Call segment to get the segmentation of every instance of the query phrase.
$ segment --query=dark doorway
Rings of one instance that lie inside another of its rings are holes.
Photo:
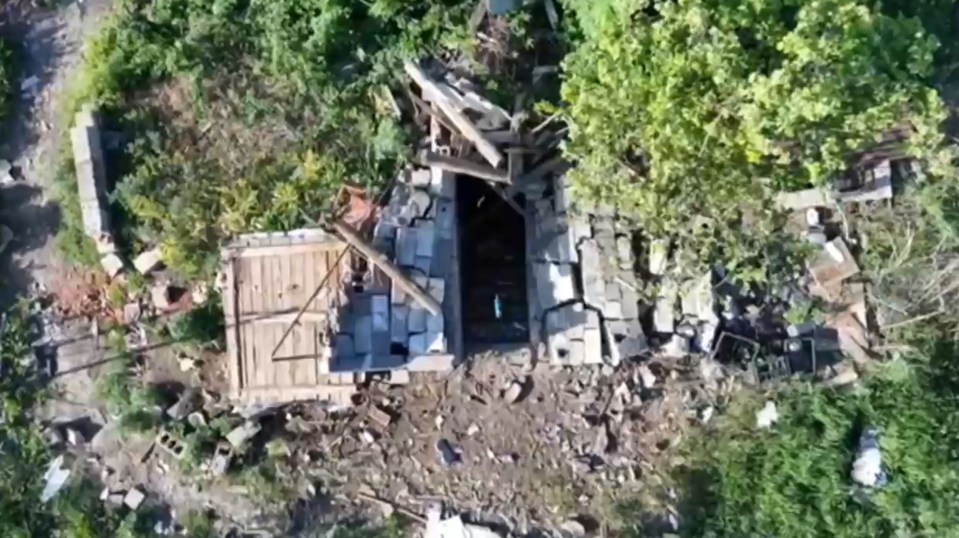
[[[499,344],[527,344],[529,340],[529,321],[526,280],[526,239],[524,218],[489,185],[482,180],[461,176],[457,182],[458,214],[462,224],[460,242],[461,246],[462,310],[464,339],[467,349],[475,350]],[[521,208],[525,203],[520,195],[515,199]]]

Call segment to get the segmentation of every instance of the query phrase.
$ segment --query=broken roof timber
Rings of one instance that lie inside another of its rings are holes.
[[[451,100],[446,91],[428,77],[422,69],[411,61],[404,62],[404,68],[407,73],[422,90],[427,98],[435,103],[457,128],[462,136],[470,140],[484,158],[494,167],[498,167],[504,160],[502,153],[490,142],[476,126]]]

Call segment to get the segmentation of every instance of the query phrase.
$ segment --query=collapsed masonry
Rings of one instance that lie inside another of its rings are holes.
[[[75,116],[75,127],[70,131],[77,182],[82,221],[84,232],[94,241],[104,269],[112,278],[122,270],[123,262],[116,253],[116,248],[110,226],[110,221],[106,198],[107,189],[106,168],[100,130],[94,110],[89,106],[84,106]]]
[[[530,325],[533,344],[544,344],[539,357],[557,365],[599,364],[607,361],[614,364],[645,352],[649,348],[640,321],[640,300],[636,278],[632,231],[625,222],[617,218],[612,208],[603,206],[591,214],[575,207],[573,193],[564,173],[551,174],[551,179],[524,178],[519,186],[526,197],[527,246],[530,263]]]

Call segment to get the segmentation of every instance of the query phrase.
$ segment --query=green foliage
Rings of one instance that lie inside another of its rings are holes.
[[[760,398],[739,401],[720,422],[715,432],[702,437],[685,477],[703,488],[690,499],[684,532],[691,536],[807,536],[861,537],[886,536],[944,536],[953,530],[959,507],[959,477],[954,449],[959,441],[959,414],[953,396],[934,390],[940,373],[919,367],[903,372],[899,369],[870,380],[860,392],[836,392],[805,386],[795,386],[775,397],[781,420],[770,432],[756,432],[755,413],[762,405]],[[890,473],[890,483],[867,498],[855,495],[849,474],[859,433],[866,424],[882,429],[881,447]]]
[[[98,396],[105,403],[108,413],[119,418],[121,428],[126,431],[138,432],[154,428],[158,422],[158,412],[164,402],[161,392],[157,388],[147,384],[133,375],[132,371],[136,361],[132,354],[124,353],[110,363],[109,370],[100,376],[97,385]]]
[[[214,527],[214,520],[208,513],[194,510],[187,515],[184,525],[186,535],[190,538],[216,538],[217,534]]]
[[[161,244],[167,266],[188,276],[211,275],[218,264],[218,249],[225,236],[252,230],[283,230],[312,224],[328,215],[335,192],[347,181],[374,188],[392,175],[407,155],[406,134],[392,117],[375,106],[384,84],[392,82],[401,59],[454,46],[465,41],[464,24],[472,2],[451,1],[254,0],[250,2],[191,0],[123,1],[102,34],[90,44],[84,77],[78,84],[76,103],[93,99],[120,128],[141,133],[124,156],[123,173],[117,185],[116,201],[132,231],[126,238],[136,251],[141,244]]]
[[[179,343],[190,343],[201,346],[216,346],[225,339],[225,327],[222,312],[221,299],[218,294],[214,294],[203,304],[191,310],[175,320],[170,327],[170,332],[173,339]]]
[[[0,526],[5,537],[26,538],[41,536],[76,538],[111,536],[121,521],[117,513],[107,511],[99,499],[97,486],[84,476],[79,469],[75,471],[66,487],[49,503],[39,503],[39,497],[44,485],[43,476],[52,457],[34,419],[33,409],[42,403],[48,395],[41,374],[34,369],[32,360],[22,360],[32,354],[30,344],[34,336],[26,304],[21,304],[5,315],[0,334],[0,390],[3,419],[0,423],[0,445],[4,454],[0,459]]]
[[[589,199],[615,204],[654,235],[677,234],[695,250],[709,252],[713,259],[736,262],[756,254],[752,245],[780,229],[771,199],[775,191],[825,184],[845,170],[849,154],[869,147],[879,135],[898,129],[908,137],[905,150],[932,168],[944,139],[939,126],[946,116],[942,102],[929,84],[938,43],[917,19],[888,16],[875,3],[858,0],[788,0],[769,2],[704,0],[580,2],[571,0],[567,3],[580,18],[584,39],[564,63],[564,113],[572,130],[566,153],[579,163],[571,176],[578,190]],[[705,220],[709,245],[699,239]]]

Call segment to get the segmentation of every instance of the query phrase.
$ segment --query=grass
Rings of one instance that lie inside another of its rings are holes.
[[[27,304],[21,304],[5,314],[0,335],[0,391],[3,419],[0,423],[0,444],[3,448],[3,456],[0,460],[0,527],[6,537],[59,536],[81,538],[107,536],[150,536],[143,530],[147,521],[136,514],[125,515],[108,509],[98,498],[99,486],[84,474],[82,466],[74,464],[74,472],[65,488],[49,503],[43,504],[37,501],[44,484],[43,475],[54,454],[43,438],[33,412],[49,395],[43,375],[33,367],[31,344],[35,335]]]
[[[328,215],[333,195],[346,181],[373,188],[392,176],[408,156],[408,134],[382,105],[383,90],[393,83],[401,58],[468,48],[464,24],[473,4],[462,0],[378,0],[362,3],[349,0],[292,0],[215,3],[199,0],[120,1],[113,19],[87,48],[85,69],[67,108],[70,115],[85,101],[98,104],[107,127],[133,135],[133,143],[110,155],[118,242],[123,250],[137,252],[149,246],[161,246],[166,265],[186,277],[210,276],[217,269],[219,244],[230,235],[251,230],[282,230],[313,224]],[[65,222],[60,239],[69,258],[86,264],[93,261],[88,243],[80,232],[78,207],[69,188],[64,188]],[[61,166],[61,184],[72,185],[71,165]]]
[[[959,312],[955,310],[957,283],[952,264],[959,256],[958,214],[954,211],[956,182],[947,177],[898,191],[894,207],[874,209],[856,220],[867,244],[864,266],[871,283],[871,301],[883,322],[891,327],[883,332],[890,359],[855,390],[837,390],[805,384],[790,385],[773,394],[740,393],[727,410],[691,443],[673,477],[681,496],[681,535],[703,537],[777,536],[792,537],[958,536],[955,522],[959,516],[959,370],[957,364]],[[890,478],[887,486],[868,494],[856,489],[849,476],[858,437],[866,425],[881,429],[881,447]],[[756,431],[755,414],[766,398],[775,400],[781,420],[771,431]]]

